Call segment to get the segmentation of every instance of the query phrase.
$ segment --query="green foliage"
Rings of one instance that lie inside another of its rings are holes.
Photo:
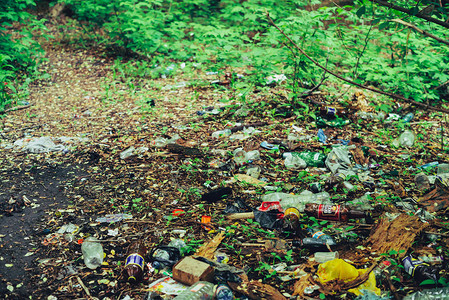
[[[25,74],[35,74],[37,61],[42,52],[40,47],[32,38],[32,32],[36,30],[44,28],[45,19],[37,20],[25,10],[35,5],[35,0],[4,0],[0,2],[0,111],[2,110],[14,100],[14,96],[18,89],[16,86],[20,83],[16,79]],[[27,26],[23,26],[26,22]],[[28,81],[25,86],[29,83]]]

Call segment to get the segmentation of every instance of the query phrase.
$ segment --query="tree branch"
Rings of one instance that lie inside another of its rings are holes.
[[[432,17],[427,16],[427,15],[420,12],[418,12],[415,14],[410,10],[390,3],[386,1],[378,0],[370,0],[382,6],[390,8],[399,11],[403,12],[412,16],[414,16],[428,21],[439,25],[449,29],[449,23],[442,21]]]
[[[328,70],[327,68],[323,66],[312,58],[289,37],[287,36],[285,32],[276,25],[267,12],[267,17],[270,24],[276,28],[280,33],[286,37],[289,42],[305,56],[317,66],[332,75],[343,81],[361,88],[375,92],[381,94],[394,98],[422,107],[432,110],[443,112],[449,114],[449,110],[439,107],[433,107],[429,105],[407,98],[403,97],[403,96],[388,92],[385,92],[376,88],[365,86],[361,84],[355,82],[351,80],[346,79],[332,71]]]
[[[447,45],[449,45],[449,41],[444,40],[419,28],[412,24],[406,22],[400,19],[391,19],[390,21],[398,23],[404,25],[413,29],[426,36],[434,39],[438,41]]]

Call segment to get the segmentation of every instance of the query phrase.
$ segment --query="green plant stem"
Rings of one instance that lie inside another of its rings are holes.
[[[428,21],[439,25],[449,29],[449,23],[442,21],[438,20],[438,19],[431,17],[428,16],[419,12],[414,14],[413,12],[408,9],[390,3],[385,1],[379,0],[370,0],[382,6],[383,6],[399,11],[403,12],[412,16],[414,16]]]
[[[301,48],[288,36],[286,34],[283,30],[278,27],[270,17],[268,12],[267,17],[270,24],[276,28],[281,34],[285,36],[290,43],[296,48],[305,56],[315,64],[315,65],[341,80],[361,88],[375,92],[381,94],[394,98],[422,107],[432,110],[443,112],[449,114],[449,110],[439,107],[433,107],[427,104],[423,103],[392,93],[383,91],[376,88],[366,86],[347,79],[339,75],[334,72],[329,70],[312,58]]]

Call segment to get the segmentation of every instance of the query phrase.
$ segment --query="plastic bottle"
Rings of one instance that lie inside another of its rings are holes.
[[[414,117],[414,114],[413,113],[409,113],[405,115],[401,120],[402,122],[407,123],[411,121]]]
[[[301,153],[296,152],[292,152],[291,151],[292,155],[297,155],[307,163],[307,166],[314,167],[324,167],[325,165],[325,161],[326,157],[327,156],[322,153],[318,152],[312,152],[307,151],[303,152],[299,152]]]
[[[401,146],[406,147],[412,147],[415,141],[415,135],[413,131],[409,130],[405,130],[399,137],[399,142]]]
[[[157,269],[162,269],[166,267],[171,267],[181,258],[183,254],[183,250],[186,246],[185,242],[181,239],[176,239],[172,241],[166,246],[160,246],[153,250],[150,256],[150,260],[153,261],[153,267]]]
[[[314,255],[315,262],[320,263],[322,263],[339,258],[339,254],[338,251],[334,251],[336,252],[315,252]]]
[[[318,219],[346,222],[350,219],[357,218],[365,218],[369,215],[362,211],[357,210],[353,209],[349,209],[348,207],[340,205],[319,204],[311,203],[306,203],[304,211],[308,216],[312,216]]]
[[[314,194],[309,191],[304,191],[298,195],[283,193],[278,192],[264,195],[261,198],[262,202],[279,201],[281,206],[284,210],[290,207],[294,207],[300,211],[300,212],[304,211],[305,205],[307,203],[317,203],[322,204],[327,203],[331,204],[329,192],[322,192]]]
[[[293,155],[292,153],[288,152],[287,152],[283,154],[283,158],[285,159],[284,164],[287,169],[295,170],[298,169],[303,169],[307,167],[307,163],[301,158],[297,155]]]
[[[326,243],[326,241],[308,237],[307,237],[300,240],[293,240],[292,242],[292,246],[294,247],[307,249],[312,252],[322,252],[326,251],[331,252],[331,246],[335,246],[337,244],[335,243]]]
[[[225,284],[220,284],[216,287],[215,291],[215,295],[214,296],[216,300],[230,300],[234,299],[233,293],[229,286]]]
[[[82,253],[84,258],[85,265],[89,268],[91,269],[95,269],[103,263],[104,254],[102,245],[98,242],[96,242],[96,239],[92,237],[87,237],[89,238],[85,239],[81,246]]]
[[[143,276],[145,265],[145,260],[144,258],[146,254],[146,248],[142,242],[133,242],[129,247],[127,257],[125,263],[124,271],[128,281],[131,282],[137,282],[141,280]]]
[[[158,137],[154,139],[154,140],[150,142],[150,145],[155,147],[160,148],[167,146],[170,143],[175,143],[178,139],[182,138],[177,134],[174,135],[169,139],[162,137]]]
[[[443,288],[439,288],[427,289],[413,293],[404,297],[403,300],[449,300],[449,287],[441,287]]]
[[[252,177],[257,179],[258,178],[259,178],[261,171],[261,170],[260,166],[252,166],[247,169],[246,174]]]
[[[199,281],[197,282],[187,289],[183,291],[173,299],[184,300],[209,300],[213,299],[214,295],[214,284],[206,281]]]
[[[212,138],[217,139],[224,137],[229,136],[233,133],[232,132],[230,129],[226,129],[222,130],[219,130],[212,133]]]
[[[410,255],[403,259],[402,263],[406,272],[413,277],[417,284],[425,286],[435,286],[439,279],[439,275],[437,270],[425,262],[414,258]],[[428,284],[423,282],[429,280]]]
[[[328,244],[336,245],[334,244],[336,244],[334,239],[329,235],[328,235],[321,231],[316,228],[310,227],[308,227],[307,230],[311,236],[312,238],[324,241]]]
[[[247,164],[248,161],[247,154],[242,148],[238,148],[233,151],[233,158],[236,165],[237,166],[241,166]]]

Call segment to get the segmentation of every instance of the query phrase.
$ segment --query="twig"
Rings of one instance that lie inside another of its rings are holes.
[[[76,277],[78,282],[81,286],[89,298],[91,298],[91,295],[88,289],[84,284],[80,277],[78,276]]]
[[[379,0],[370,0],[382,6],[388,7],[395,10],[403,12],[412,16],[414,16],[428,21],[439,25],[449,29],[449,23],[442,21],[432,17],[430,17],[424,14],[419,12],[414,14],[411,10],[403,8],[403,7],[395,5],[385,1]]]
[[[4,114],[8,112],[20,110],[27,108],[31,106],[31,104],[28,105],[18,106],[8,109],[1,111],[0,110],[0,114]]]
[[[278,27],[270,17],[267,12],[267,17],[269,21],[275,28],[279,30],[281,34],[285,36],[294,47],[296,48],[305,56],[310,60],[317,66],[332,75],[343,81],[361,88],[375,92],[381,94],[394,98],[422,107],[432,110],[443,112],[449,114],[449,110],[438,107],[433,107],[423,103],[421,103],[411,99],[403,97],[403,96],[388,92],[385,92],[376,88],[365,86],[361,84],[355,82],[351,80],[346,79],[332,71],[329,70],[316,61],[311,57],[290,38],[286,34],[283,30]]]
[[[389,21],[398,23],[411,28],[422,34],[426,36],[434,39],[438,41],[447,45],[449,45],[449,41],[444,40],[415,26],[415,25],[408,23],[400,19],[392,19]]]
[[[434,88],[431,88],[437,90],[449,84],[449,80],[445,82],[438,86]]]

